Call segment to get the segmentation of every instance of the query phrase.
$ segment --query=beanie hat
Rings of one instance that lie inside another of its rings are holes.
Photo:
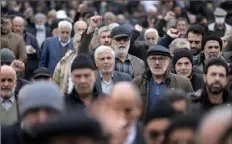
[[[74,60],[71,66],[71,72],[76,69],[81,69],[88,68],[93,70],[95,69],[94,64],[91,58],[87,55],[83,54],[79,54]]]
[[[15,60],[15,56],[13,52],[9,49],[8,48],[4,48],[0,50],[1,58],[1,63],[13,63],[11,62]]]
[[[213,40],[218,41],[218,42],[220,46],[220,50],[222,50],[223,44],[223,43],[220,37],[217,36],[213,34],[208,34],[210,35],[207,35],[203,38],[202,43],[202,50],[204,50],[205,45],[207,42],[208,41]]]
[[[192,64],[193,62],[193,56],[191,52],[187,49],[183,48],[179,49],[177,49],[174,51],[174,55],[172,59],[172,63],[174,68],[178,60],[184,57],[185,57],[189,59]]]
[[[49,108],[54,110],[58,112],[62,112],[64,109],[64,101],[63,96],[58,86],[54,83],[46,81],[36,81],[38,82],[34,82],[23,87],[20,91],[18,96],[19,112],[20,116],[24,116],[27,112],[33,109],[40,108]]]
[[[151,55],[161,55],[171,57],[170,53],[168,49],[160,45],[156,45],[152,47],[147,50],[147,57],[149,57]]]

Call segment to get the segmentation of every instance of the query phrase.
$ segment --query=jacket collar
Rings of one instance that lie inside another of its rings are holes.
[[[168,86],[170,84],[171,80],[171,78],[172,76],[170,71],[166,70],[165,74],[164,75],[164,81]],[[143,78],[147,80],[152,77],[152,74],[149,68],[148,68],[142,76]]]

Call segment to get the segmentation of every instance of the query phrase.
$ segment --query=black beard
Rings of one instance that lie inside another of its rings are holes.
[[[225,88],[220,85],[220,87],[215,87],[212,85],[206,85],[207,88],[210,93],[216,95],[221,94],[224,90]]]

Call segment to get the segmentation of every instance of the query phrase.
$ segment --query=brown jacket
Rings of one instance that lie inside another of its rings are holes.
[[[10,49],[14,52],[16,59],[20,60],[24,62],[26,62],[27,56],[25,45],[23,37],[19,36],[19,35],[12,32],[10,32],[10,33],[6,35],[2,35],[2,38],[4,38],[8,40],[9,42],[9,49]]]
[[[181,89],[185,91],[187,93],[193,92],[193,89],[191,83],[188,79],[177,75],[170,72],[166,72],[165,77],[165,82],[167,86],[167,88],[176,89]],[[150,76],[151,78],[151,74],[150,70],[149,70],[144,73],[144,74],[139,76],[135,78],[134,78],[132,82],[139,88],[141,96],[143,101],[144,107],[144,115],[146,118],[146,114],[148,103],[148,90],[149,88],[148,83]]]
[[[6,39],[1,37],[1,49],[4,48],[9,48],[9,41]]]

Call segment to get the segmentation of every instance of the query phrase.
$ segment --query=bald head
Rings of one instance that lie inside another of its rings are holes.
[[[12,28],[14,32],[20,35],[22,35],[24,30],[25,22],[23,18],[19,16],[16,16],[12,21]]]
[[[200,125],[198,135],[197,139],[199,139],[199,144],[218,144],[226,129],[231,123],[232,115],[232,107],[230,106],[222,106],[215,109],[214,109],[210,112],[205,117]]]
[[[1,80],[0,85],[1,89],[0,94],[3,99],[7,99],[11,97],[13,94],[16,87],[16,72],[12,67],[5,65],[3,66],[1,66],[0,79]]]
[[[80,33],[81,34],[85,33],[84,32],[87,28],[87,23],[84,21],[79,21],[75,22],[74,26],[74,30],[75,34]]]
[[[130,100],[136,101],[140,103],[141,103],[141,98],[138,90],[137,87],[135,87],[132,83],[128,82],[120,82],[116,84],[115,84],[113,88],[112,87],[111,95],[110,95],[112,99]]]

